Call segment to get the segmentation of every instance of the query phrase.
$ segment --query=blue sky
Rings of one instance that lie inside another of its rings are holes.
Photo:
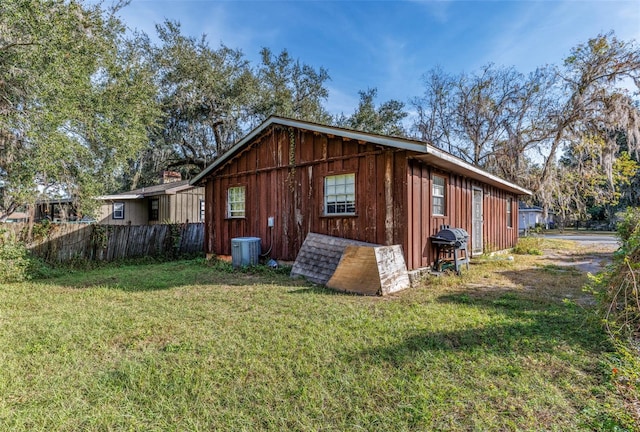
[[[358,91],[374,87],[378,89],[378,104],[390,99],[396,99],[406,103],[423,92],[421,78],[424,73],[438,65],[448,73],[473,72],[488,63],[514,67],[525,74],[544,64],[561,64],[571,48],[599,34],[613,30],[619,39],[640,41],[640,1],[551,1],[314,1],[293,1],[133,0],[118,14],[128,26],[155,36],[155,24],[168,19],[180,22],[184,33],[193,36],[205,34],[211,46],[216,48],[221,44],[241,50],[254,65],[258,65],[260,48],[268,47],[276,54],[286,48],[292,57],[317,68],[322,67],[328,70],[332,80],[327,84],[330,94],[326,106],[334,114],[351,114],[359,102]]]

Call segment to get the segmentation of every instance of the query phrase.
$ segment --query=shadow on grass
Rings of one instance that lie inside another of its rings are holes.
[[[469,328],[450,331],[418,331],[392,344],[373,348],[357,354],[373,360],[380,359],[397,366],[413,362],[425,353],[446,351],[470,354],[487,353],[517,355],[526,355],[534,352],[557,353],[562,350],[585,352],[596,354],[612,349],[609,342],[601,330],[595,317],[574,304],[558,302],[552,304],[523,296],[520,291],[497,289],[478,292],[464,290],[438,297],[436,301],[440,303],[459,306],[461,315],[467,308],[469,314],[489,315],[494,319],[484,324],[470,324]]]
[[[325,287],[325,286],[313,284],[309,282],[304,282],[304,279],[302,279],[301,284],[306,286],[297,290],[289,291],[289,294],[297,294],[316,295],[339,296],[359,296],[356,294],[348,293],[335,290]]]
[[[595,274],[607,270],[607,266],[612,262],[612,253],[581,253],[576,254],[547,257],[534,268],[519,270],[506,270],[500,271],[500,275],[510,280],[514,285],[522,287],[528,297],[544,302],[555,302],[565,299],[578,302],[583,306],[592,306],[596,304],[596,300],[593,295],[585,291],[591,281],[589,274]]]
[[[502,270],[498,273],[510,280],[514,285],[521,286],[529,290],[530,294],[535,297],[536,292],[541,293],[548,293],[549,290],[555,290],[558,296],[580,292],[584,286],[589,280],[587,273],[574,266],[560,265],[556,263],[549,263],[535,268],[523,270]],[[540,296],[539,300],[545,300],[544,296]]]
[[[424,353],[445,351],[469,354],[478,353],[513,354],[525,355],[536,352],[555,353],[562,351],[577,351],[598,354],[612,349],[610,342],[606,337],[592,306],[595,301],[591,295],[582,291],[589,280],[587,272],[579,266],[583,261],[608,262],[611,258],[611,253],[587,253],[582,253],[545,257],[538,267],[516,270],[505,260],[503,269],[499,267],[492,271],[508,279],[510,283],[506,286],[486,286],[481,282],[441,295],[434,300],[439,303],[459,306],[455,313],[459,316],[479,314],[491,318],[487,323],[485,318],[477,325],[472,318],[468,327],[451,331],[416,331],[390,345],[375,347],[359,354],[372,359],[382,359],[397,366],[413,362]],[[495,261],[475,262],[477,266],[496,266]]]
[[[39,283],[80,289],[101,288],[113,289],[128,292],[139,292],[163,290],[168,290],[185,286],[202,286],[219,285],[225,287],[231,287],[267,285],[287,286],[304,288],[310,285],[303,280],[289,278],[290,269],[284,268],[272,269],[265,266],[256,266],[238,269],[234,269],[230,264],[224,263],[209,262],[202,259],[191,260],[171,261],[157,263],[116,263],[87,270],[70,269],[50,278],[37,280]]]

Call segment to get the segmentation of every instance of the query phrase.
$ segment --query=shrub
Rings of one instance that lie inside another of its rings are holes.
[[[29,256],[29,252],[24,244],[17,239],[16,235],[10,232],[8,233],[4,231],[0,233],[0,281],[7,282],[17,282],[29,279],[28,275],[30,263]]]
[[[594,280],[594,285],[602,303],[604,322],[608,332],[615,338],[640,340],[640,211],[636,209],[630,209],[624,215],[623,219],[618,226],[618,234],[622,241],[622,246],[616,254],[614,264],[610,270]]]
[[[593,277],[589,286],[599,299],[601,316],[605,328],[616,347],[616,352],[611,361],[611,379],[621,393],[630,400],[636,400],[640,395],[640,376],[637,371],[640,363],[640,209],[629,209],[624,215],[618,226],[618,234],[622,241],[622,246],[616,254],[614,259],[614,263],[608,270]]]
[[[44,277],[48,272],[48,268],[42,261],[32,256],[22,241],[18,240],[15,235],[4,235],[4,232],[0,232],[0,282],[19,282],[31,279],[35,277]]]
[[[630,246],[628,244],[630,240],[633,241],[631,238],[636,231],[636,238],[638,233],[637,233],[640,222],[640,208],[628,208],[621,216],[621,220],[617,226],[617,232],[623,244],[623,247]]]
[[[640,340],[640,209],[629,209],[624,213],[621,221],[618,225],[618,234],[622,242],[620,249],[615,253],[613,265],[607,271],[593,277],[589,286],[600,299],[602,316],[606,329],[613,338],[622,340],[631,339]]]

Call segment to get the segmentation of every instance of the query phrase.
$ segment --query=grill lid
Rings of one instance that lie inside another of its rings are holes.
[[[466,230],[459,228],[451,228],[447,225],[443,225],[438,233],[433,236],[431,236],[432,242],[439,244],[447,244],[454,245],[458,248],[468,241],[469,236]]]

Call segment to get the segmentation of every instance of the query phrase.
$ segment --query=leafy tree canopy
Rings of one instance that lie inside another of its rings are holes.
[[[631,162],[637,161],[640,148],[640,113],[636,96],[627,87],[640,85],[640,50],[635,42],[619,41],[612,32],[600,35],[574,48],[561,67],[544,67],[525,77],[512,68],[486,66],[476,73],[449,75],[437,67],[424,76],[425,91],[423,96],[413,99],[412,104],[417,114],[413,130],[423,139],[508,180],[516,182],[533,190],[537,202],[547,208],[571,216],[584,215],[588,200],[613,207],[620,201],[622,191],[632,183],[621,181],[621,176],[635,176]],[[567,158],[563,164],[558,161],[564,154]]]
[[[302,63],[284,50],[277,55],[263,47],[259,65],[252,66],[241,51],[224,46],[212,48],[205,38],[185,37],[178,22],[167,21],[156,26],[159,42],[154,44],[142,33],[129,34],[115,15],[125,2],[104,10],[103,5],[74,0],[6,0],[0,3],[0,219],[24,204],[33,203],[41,192],[74,196],[85,213],[92,209],[93,197],[105,191],[123,190],[156,183],[160,170],[179,170],[187,178],[201,171],[253,127],[273,114],[387,135],[408,136],[405,103],[393,99],[376,105],[377,88],[359,92],[359,103],[352,114],[333,117],[326,110],[328,71]],[[628,88],[640,86],[640,50],[635,42],[623,42],[612,33],[602,34],[572,49],[562,65],[543,67],[526,76],[510,67],[485,66],[476,72],[451,75],[435,67],[424,76],[424,94],[410,101],[415,117],[410,133],[493,173],[532,189],[539,205],[569,215],[586,215],[588,206],[600,206],[610,212],[618,205],[632,204],[638,197],[640,146],[640,113],[637,95]]]
[[[409,115],[404,109],[404,103],[396,100],[389,100],[376,107],[374,101],[377,95],[377,88],[371,88],[365,91],[359,91],[360,101],[358,106],[352,115],[348,116],[343,115],[335,119],[336,124],[340,126],[372,133],[396,136],[407,136],[407,132],[403,124],[403,120]]]
[[[160,42],[156,47],[148,43],[147,48],[159,90],[158,97],[163,112],[161,128],[151,138],[151,144],[137,159],[131,162],[130,188],[157,181],[157,173],[163,169],[179,170],[187,177],[197,174],[236,142],[248,129],[257,125],[271,115],[277,115],[318,122],[330,122],[330,116],[322,105],[329,93],[324,84],[330,79],[327,71],[322,68],[317,70],[292,58],[286,50],[276,56],[266,47],[261,52],[262,63],[253,69],[241,51],[231,49],[223,45],[216,49],[210,47],[204,35],[199,39],[183,35],[180,23],[168,21],[156,27]]]
[[[155,89],[150,80],[151,74],[135,44],[124,38],[124,28],[114,14],[117,9],[104,10],[98,5],[88,6],[75,0],[7,0],[0,3],[0,128],[0,218],[4,217],[18,206],[35,201],[40,191],[51,191],[75,197],[81,204],[81,211],[89,212],[92,208],[92,200],[81,198],[95,196],[113,187],[127,160],[136,155],[147,142],[147,134],[158,113],[155,107]]]

